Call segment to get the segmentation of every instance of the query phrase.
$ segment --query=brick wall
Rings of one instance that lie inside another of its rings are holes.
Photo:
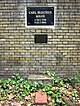
[[[52,70],[62,76],[70,76],[76,72],[78,70],[80,70],[80,0],[0,0],[0,76],[4,76],[7,77],[17,72],[21,74],[26,76],[29,73],[41,73],[46,70]],[[47,6],[52,5],[56,7],[55,20],[55,25],[54,29],[46,28],[26,28],[25,25],[25,7],[28,6],[33,6],[37,5],[42,6],[42,5]],[[36,34],[47,34],[48,36],[48,40],[47,44],[35,44],[34,39],[34,35]]]

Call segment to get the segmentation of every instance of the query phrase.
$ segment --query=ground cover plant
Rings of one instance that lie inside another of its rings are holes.
[[[66,96],[66,99],[72,101],[75,106],[80,103],[80,95],[79,97],[80,92],[80,88],[77,84],[76,90],[71,84],[71,82],[70,82],[66,79],[60,79],[56,73],[47,71],[44,73],[48,76],[53,78],[54,82],[53,84],[49,84],[49,83],[46,84],[35,82],[34,83],[27,80],[23,78],[18,74],[15,74],[11,77],[13,78],[4,79],[0,79],[0,106],[33,106],[31,105],[35,104],[35,92],[40,91],[44,94],[44,92],[46,92],[48,96],[48,102],[47,106],[69,106],[64,99]]]
[[[77,83],[79,83],[80,85],[80,71],[77,71],[75,75],[74,75],[70,78],[69,78],[74,85]]]

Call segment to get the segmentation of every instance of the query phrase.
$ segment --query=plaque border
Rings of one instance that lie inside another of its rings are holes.
[[[27,24],[27,7],[46,7],[46,6],[33,6],[29,5],[31,6],[26,6],[25,9],[25,27],[28,28],[43,28],[41,29],[45,28],[49,28],[54,29],[55,25],[56,13],[56,6],[55,5],[51,5],[47,6],[47,7],[54,7],[54,25],[37,25],[39,26],[35,25],[29,26]]]

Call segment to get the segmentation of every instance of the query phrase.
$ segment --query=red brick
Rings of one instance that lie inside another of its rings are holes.
[[[47,94],[45,93],[41,94],[43,93],[41,91],[37,91],[39,92],[36,92],[35,103],[38,104],[47,104]]]

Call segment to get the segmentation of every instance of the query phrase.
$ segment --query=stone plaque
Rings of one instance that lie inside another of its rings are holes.
[[[35,43],[47,43],[47,35],[35,35],[34,40],[35,38]]]
[[[26,10],[26,15],[27,21],[26,19],[27,22],[27,24],[26,22],[27,26],[54,26],[54,7],[27,7]]]

